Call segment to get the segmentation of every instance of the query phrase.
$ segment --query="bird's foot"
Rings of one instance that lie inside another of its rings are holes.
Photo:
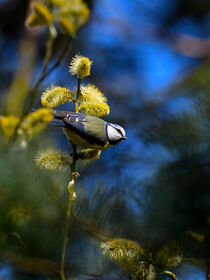
[[[75,180],[76,179],[81,176],[80,175],[78,172],[72,172],[72,176]]]

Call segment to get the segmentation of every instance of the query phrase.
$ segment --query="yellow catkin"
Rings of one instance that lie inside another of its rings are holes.
[[[78,20],[78,22],[80,26],[84,24],[88,19],[90,15],[90,11],[87,6],[83,3],[82,8],[80,10],[80,16]]]
[[[73,24],[72,23],[69,19],[68,17],[62,17],[59,21],[60,24],[62,28],[63,32],[69,34],[73,36],[75,34],[76,28],[75,30],[75,25]]]
[[[130,275],[133,277],[130,277],[134,280],[142,279],[143,280],[154,280],[156,277],[155,269],[153,265],[145,261],[141,261],[136,267],[135,271]]]
[[[128,240],[121,238],[115,238],[117,239],[112,239],[105,242],[102,242],[100,246],[103,250],[102,254],[107,255],[112,259],[118,261],[120,261],[124,259],[128,259],[126,260],[131,261],[139,254],[141,254],[142,250],[139,244],[136,242],[129,240]]]
[[[70,90],[64,87],[56,86],[52,86],[42,93],[41,97],[41,101],[43,106],[49,108],[54,108],[59,106],[67,102],[68,101],[72,101],[74,98],[74,96],[72,92],[70,92]]]
[[[170,268],[176,267],[178,265],[182,262],[183,256],[180,247],[175,241],[172,241],[162,247],[159,251],[156,256],[156,260],[160,265],[163,264],[164,264],[165,267]]]
[[[58,7],[63,7],[65,4],[65,0],[48,0],[49,3]]]
[[[40,108],[40,109],[27,115],[23,120],[18,131],[19,134],[25,134],[27,135],[30,140],[34,135],[39,133],[46,128],[47,124],[53,119],[53,115],[51,110],[46,108]]]
[[[51,171],[64,170],[68,167],[70,166],[70,159],[67,154],[63,153],[63,152],[48,148],[47,150],[39,152],[35,159],[36,165],[47,170]]]
[[[81,93],[79,97],[79,100],[82,102],[91,102],[102,103],[106,103],[107,101],[106,97],[104,95],[96,86],[89,84],[85,86],[81,86]]]
[[[53,17],[57,20],[59,20],[64,17],[69,19],[69,22],[74,26],[74,30],[76,31],[85,23],[86,23],[90,15],[90,11],[85,3],[81,0],[65,0],[65,4],[64,5],[60,5],[60,7],[56,12]]]
[[[85,102],[80,105],[79,110],[81,113],[97,117],[103,117],[109,114],[110,110],[110,107],[105,103],[89,102]]]
[[[82,56],[78,54],[76,54],[72,59],[70,63],[69,70],[69,72],[73,75],[79,75],[77,76],[81,79],[89,75],[90,75],[90,71],[92,62],[89,59],[89,58]]]
[[[103,93],[95,86],[90,84],[86,85],[88,86],[81,86],[81,93],[79,97],[80,103],[81,103],[79,109],[82,113],[98,117],[102,117],[108,115],[110,111],[110,109],[106,102],[107,102],[107,100]]]
[[[50,11],[47,7],[40,3],[36,2],[35,2],[33,6],[34,10],[34,12],[28,17],[27,22],[28,26],[33,27],[39,25],[49,25],[52,23],[53,19],[53,17]]]
[[[2,133],[5,137],[9,139],[10,138],[13,136],[19,123],[20,119],[17,117],[10,115],[12,116],[6,116],[0,117],[0,126]]]
[[[20,225],[26,224],[30,219],[31,217],[31,213],[30,209],[21,207],[17,207],[15,208],[16,207],[12,208],[9,214],[10,218],[12,219],[15,224]]]

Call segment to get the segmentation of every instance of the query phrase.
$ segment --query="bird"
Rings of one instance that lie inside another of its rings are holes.
[[[72,145],[78,145],[82,147],[97,150],[104,150],[108,148],[117,144],[123,140],[127,140],[126,133],[124,129],[119,125],[107,122],[100,118],[92,116],[74,112],[58,110],[53,110],[53,115],[54,117],[50,124],[53,125],[58,126],[63,128],[66,135]]]

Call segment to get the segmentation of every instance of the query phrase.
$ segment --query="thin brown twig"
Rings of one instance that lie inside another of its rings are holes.
[[[24,116],[29,113],[29,112],[33,105],[37,94],[37,91],[42,81],[53,71],[59,66],[65,54],[68,50],[70,46],[71,40],[72,42],[72,37],[69,37],[66,43],[66,44],[63,49],[55,63],[47,70],[46,65],[43,69],[42,73],[40,77],[36,83],[30,94],[29,100],[29,104],[26,108],[23,113],[23,117]]]
[[[17,136],[17,132],[25,116],[28,114],[32,107],[34,103],[37,93],[39,86],[44,79],[53,71],[59,66],[65,54],[68,50],[70,46],[71,40],[72,42],[72,37],[69,37],[63,49],[55,63],[47,70],[48,64],[50,64],[45,62],[44,65],[42,73],[40,77],[36,83],[34,87],[31,91],[28,97],[29,98],[29,102],[27,98],[26,99],[25,104],[23,107],[23,112],[18,125],[17,126],[15,130],[15,132],[13,136],[10,140],[10,146],[12,146],[15,141]],[[27,103],[29,103],[28,107],[27,108]]]

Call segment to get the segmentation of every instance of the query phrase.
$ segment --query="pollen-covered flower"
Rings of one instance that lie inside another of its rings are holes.
[[[78,54],[76,54],[72,59],[69,68],[69,70],[72,75],[79,75],[77,76],[81,79],[89,75],[90,75],[90,71],[92,62],[89,59],[89,58],[82,56]]]
[[[14,207],[14,209],[13,207],[9,213],[9,217],[13,220],[13,222],[16,224],[21,226],[27,223],[31,218],[31,209],[22,207]]]
[[[28,137],[30,140],[34,135],[39,133],[46,128],[47,124],[53,119],[52,111],[49,109],[45,108],[41,108],[36,111],[29,114],[24,118],[18,130],[18,134],[21,134],[25,133]]]
[[[139,280],[137,279],[148,280],[154,280],[156,276],[155,271],[155,269],[153,265],[147,262],[143,261],[142,261],[136,266],[136,270],[135,271],[131,276],[133,280]]]
[[[68,88],[57,86],[52,86],[46,90],[42,93],[41,100],[43,106],[49,108],[54,108],[59,106],[67,102],[67,101],[71,101],[74,99],[74,95]]]
[[[65,0],[48,0],[49,4],[51,4],[56,6],[61,7],[65,5]]]
[[[79,97],[79,100],[82,102],[89,102],[106,103],[107,101],[107,100],[103,93],[95,86],[90,84],[86,85],[88,86],[81,86],[81,93]]]
[[[85,102],[80,105],[79,110],[81,113],[97,117],[102,117],[108,115],[110,111],[110,107],[105,103],[89,102]]]
[[[79,111],[85,114],[91,115],[93,116],[100,117],[105,116],[109,114],[110,109],[106,102],[107,102],[107,100],[103,93],[96,87],[93,85],[88,84],[87,86],[81,86],[81,93],[79,96],[80,104]]]
[[[28,17],[27,22],[27,26],[33,27],[43,25],[47,25],[52,28],[54,22],[59,22],[64,32],[70,34],[72,37],[80,27],[89,19],[90,11],[85,3],[81,0],[45,0],[46,6],[36,1],[33,5],[34,10],[32,14]]]
[[[138,243],[133,241],[120,238],[116,238],[118,239],[112,239],[105,242],[102,242],[100,246],[103,250],[103,254],[106,255],[107,255],[112,259],[118,261],[126,260],[130,261],[134,260],[137,256],[139,254],[143,251],[139,244]]]
[[[28,26],[32,27],[40,25],[49,25],[52,23],[53,19],[53,17],[50,11],[47,7],[40,3],[36,2],[33,4],[34,12],[28,17],[27,22]]]
[[[66,168],[70,166],[70,159],[68,155],[66,153],[49,148],[48,149],[44,151],[40,151],[38,155],[35,158],[36,165],[40,167],[41,168],[45,168],[46,170],[53,171],[65,170]]]
[[[0,117],[0,127],[3,135],[9,139],[10,138],[14,135],[15,132],[20,120],[19,118],[12,115],[10,116],[6,116]]]
[[[180,247],[175,241],[172,241],[162,247],[158,252],[156,256],[156,261],[159,265],[164,267],[167,268],[172,268],[177,266],[182,262],[183,256]]]
[[[74,35],[76,30],[75,27],[75,26],[68,17],[62,17],[59,21],[61,27],[63,32],[69,34],[73,36]]]
[[[65,0],[63,5],[61,0],[52,0],[55,2],[53,3],[57,2],[55,5],[59,7],[59,9],[57,9],[55,15],[54,13],[54,18],[59,21],[60,19],[64,18],[68,18],[70,23],[74,26],[75,33],[88,19],[90,14],[90,11],[85,3],[81,0]]]

